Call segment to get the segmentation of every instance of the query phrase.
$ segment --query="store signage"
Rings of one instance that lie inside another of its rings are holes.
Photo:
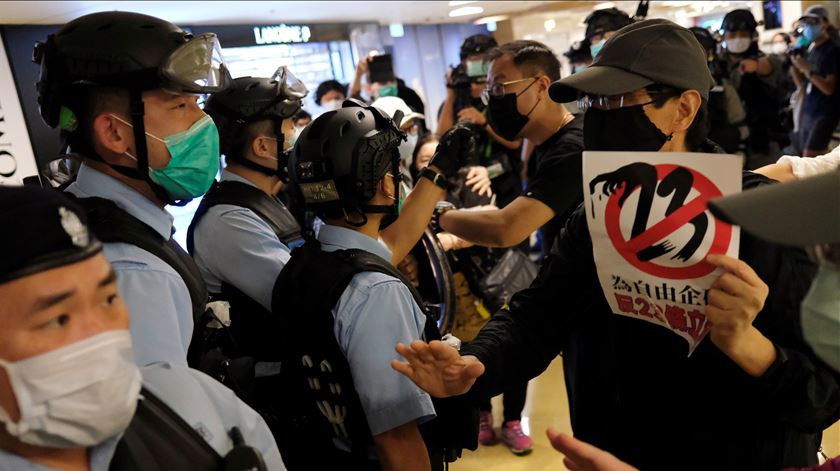
[[[274,44],[299,43],[304,43],[309,42],[311,35],[310,27],[305,25],[290,25],[282,24],[271,26],[255,26],[253,29],[255,41],[257,45]]]
[[[0,36],[0,185],[8,184],[17,185],[21,184],[24,177],[37,174],[37,166],[25,122],[17,91],[3,43]]]

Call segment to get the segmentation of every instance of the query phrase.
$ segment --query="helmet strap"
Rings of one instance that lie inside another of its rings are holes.
[[[137,164],[137,169],[130,169],[123,166],[121,170],[116,166],[110,165],[118,172],[128,177],[145,181],[160,200],[166,203],[178,206],[183,206],[190,201],[172,201],[167,191],[151,179],[149,172],[148,152],[144,121],[145,108],[142,98],[142,91],[138,88],[133,88],[129,90],[130,96],[130,108],[131,118],[134,134]],[[132,173],[130,170],[136,170]]]

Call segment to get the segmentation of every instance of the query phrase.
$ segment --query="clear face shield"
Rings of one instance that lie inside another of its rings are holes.
[[[203,94],[219,92],[225,89],[232,79],[230,74],[223,62],[220,45],[217,36],[213,33],[206,33],[195,37],[172,52],[160,68],[160,74],[166,84],[165,88],[181,93],[190,93]]]
[[[281,117],[290,117],[299,111],[302,106],[302,100],[308,95],[309,91],[302,81],[297,78],[286,66],[280,66],[270,78],[278,83],[277,95],[278,100],[270,105],[265,111],[273,107]]]

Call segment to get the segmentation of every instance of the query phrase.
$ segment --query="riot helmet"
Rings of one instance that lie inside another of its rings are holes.
[[[33,61],[40,65],[40,76],[37,85],[38,101],[42,118],[48,126],[60,128],[70,144],[90,158],[103,161],[94,151],[86,136],[90,135],[89,123],[81,118],[91,113],[90,92],[98,87],[128,90],[132,125],[134,129],[137,168],[107,164],[127,177],[146,181],[161,200],[173,204],[184,205],[190,199],[173,199],[164,188],[153,181],[149,175],[142,91],[162,88],[177,93],[203,94],[221,91],[227,86],[231,76],[222,61],[220,45],[214,33],[195,36],[164,20],[139,13],[114,11],[85,15],[68,23],[55,33],[35,45]]]
[[[283,171],[287,163],[287,152],[284,152],[284,143],[290,143],[291,136],[284,136],[279,128],[283,120],[293,117],[301,108],[308,91],[304,84],[291,73],[286,66],[281,66],[271,78],[243,77],[234,79],[226,90],[211,95],[205,103],[204,111],[212,117],[219,131],[221,152],[229,160],[233,160],[245,166],[268,175],[278,175],[285,179]],[[270,119],[274,124],[273,128],[278,144],[277,150],[278,170],[265,167],[247,159],[241,150],[250,144],[242,141],[249,136],[244,131],[249,124]]]
[[[324,113],[307,126],[298,139],[290,158],[289,167],[290,179],[304,206],[324,218],[334,218],[343,217],[348,224],[359,227],[367,223],[367,213],[397,214],[399,198],[395,195],[394,205],[373,205],[369,204],[376,194],[378,182],[389,172],[393,176],[395,192],[399,189],[400,180],[399,165],[399,143],[407,138],[396,123],[401,121],[402,113],[398,111],[393,119],[377,108],[349,98],[340,109]]]

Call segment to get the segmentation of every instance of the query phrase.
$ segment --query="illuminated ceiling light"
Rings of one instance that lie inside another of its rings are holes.
[[[451,0],[453,1],[449,1],[448,5],[451,7],[460,6],[471,3],[475,3],[476,0],[465,0],[467,1]]]
[[[497,15],[493,16],[489,16],[480,18],[474,21],[473,24],[478,25],[493,23],[504,21],[509,19],[509,15]]]
[[[490,22],[486,23],[486,28],[488,32],[493,32],[497,31],[497,23],[495,22]]]
[[[463,7],[455,9],[449,12],[449,17],[456,17],[474,15],[484,13],[484,8],[476,6],[466,6],[468,7]]]
[[[389,25],[390,36],[396,38],[400,37],[404,37],[405,33],[403,24],[399,23],[394,23]]]
[[[601,10],[605,9],[614,8],[615,7],[615,3],[611,2],[604,2],[596,5],[594,7],[595,10]]]
[[[556,21],[553,19],[549,19],[544,22],[544,27],[547,32],[550,32],[556,28]]]

